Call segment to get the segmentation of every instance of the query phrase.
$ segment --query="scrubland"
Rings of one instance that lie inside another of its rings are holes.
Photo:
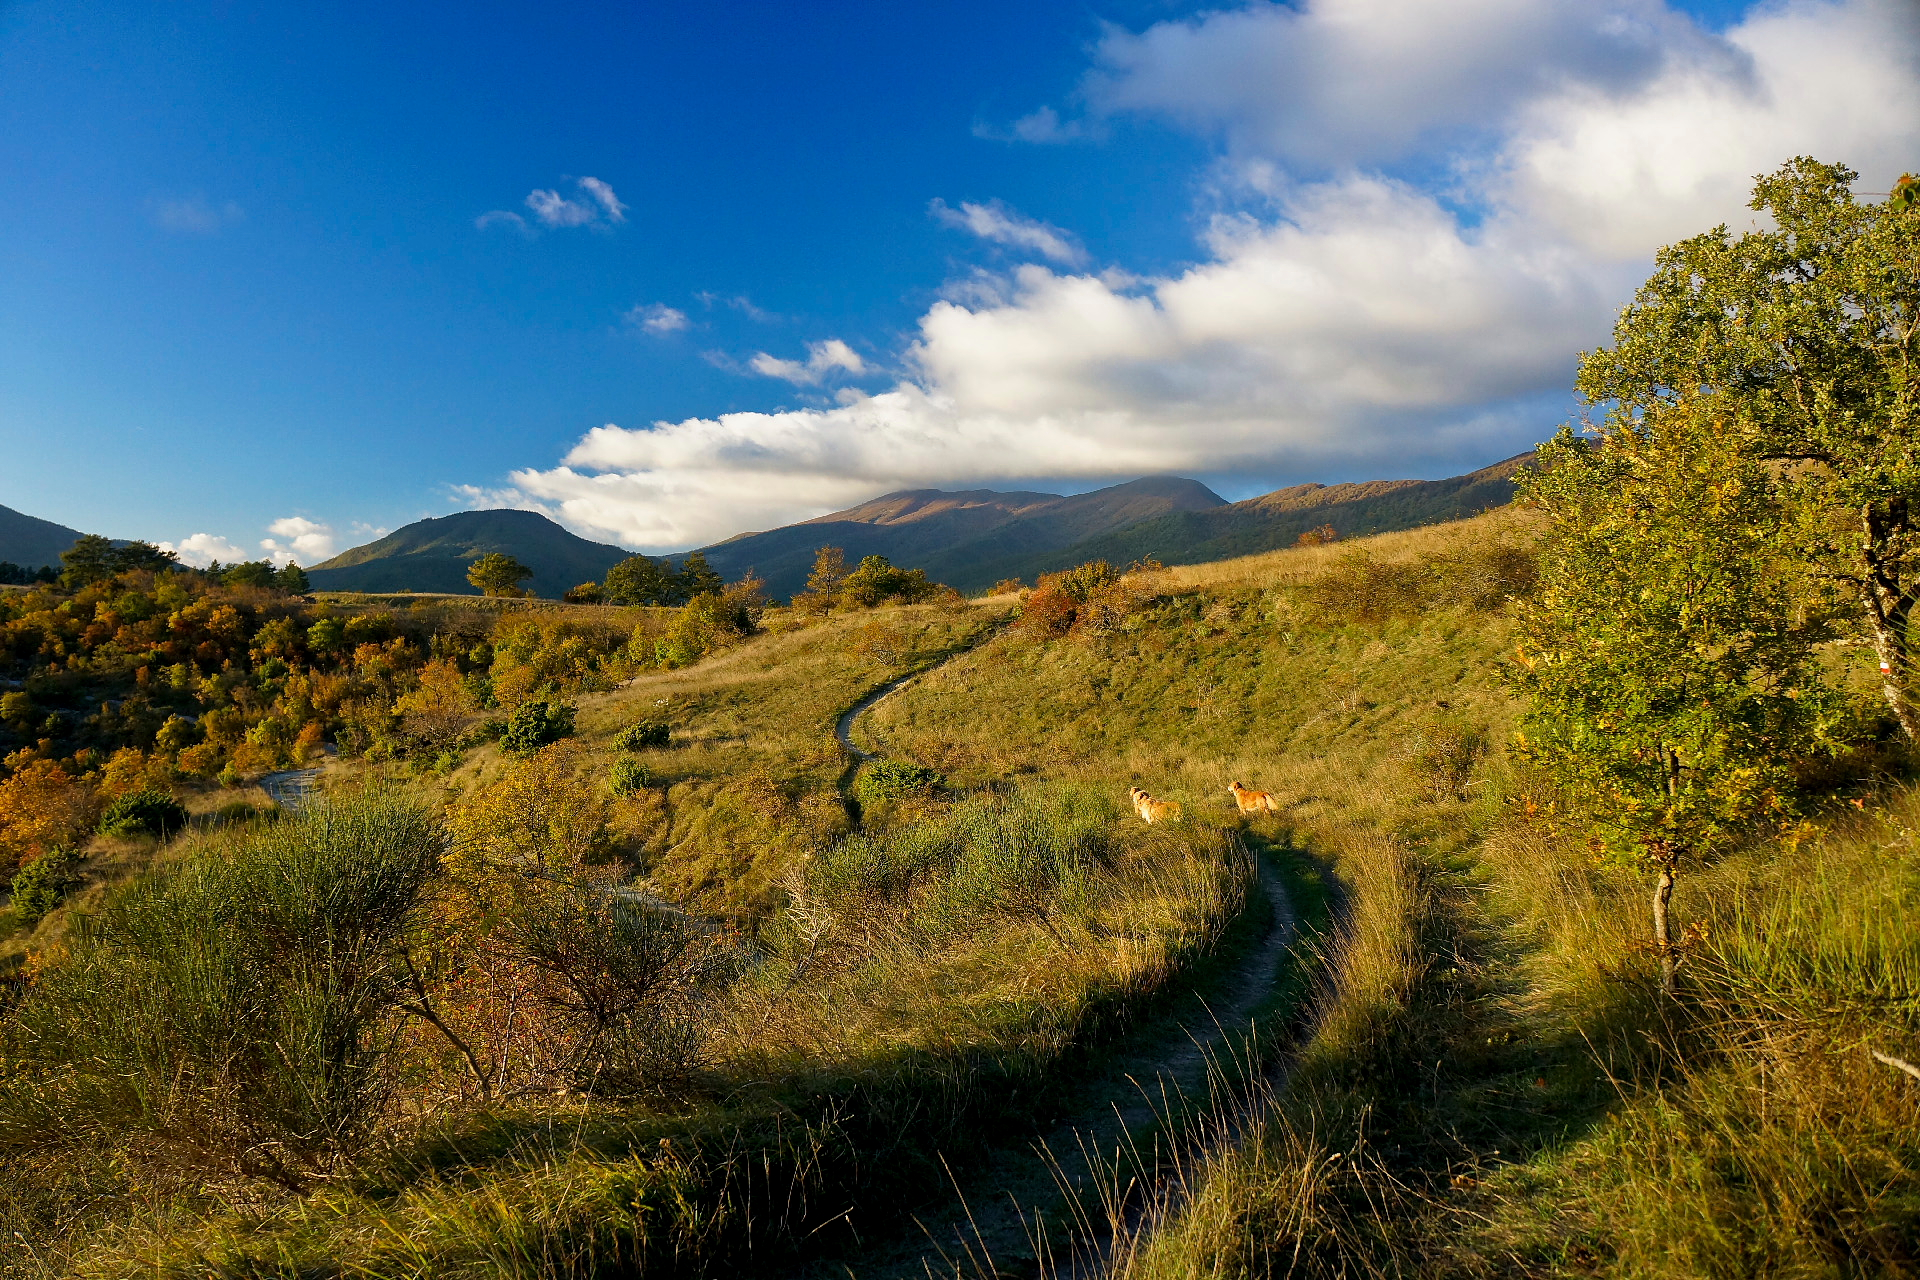
[[[1508,510],[1451,525],[1206,565],[1084,578],[1072,593],[764,618],[760,632],[690,664],[575,693],[575,734],[526,758],[483,744],[432,770],[379,760],[332,771],[324,807],[124,846],[116,873],[39,926],[31,981],[14,984],[0,1108],[0,1273],[19,1275],[517,1276],[884,1274],[955,1188],[978,1198],[993,1151],[1018,1149],[1085,1104],[1088,1082],[1244,948],[1255,865],[1281,877],[1304,924],[1293,966],[1239,1067],[1168,1126],[1193,1130],[1114,1171],[1114,1221],[1084,1223],[1081,1273],[1137,1277],[1907,1274],[1920,1258],[1915,1160],[1920,1081],[1872,1056],[1918,1059],[1915,801],[1886,757],[1825,779],[1811,818],[1685,879],[1674,901],[1687,938],[1677,997],[1664,996],[1644,936],[1643,880],[1596,864],[1558,797],[1508,752],[1518,709],[1499,676],[1512,637],[1506,602],[1531,590],[1530,518]],[[832,738],[834,720],[869,691],[919,670],[855,727],[861,744],[914,767],[877,786]],[[1148,828],[1126,807],[1130,785],[1180,805],[1180,818]],[[1241,817],[1225,789],[1232,780],[1277,796],[1278,813]],[[634,723],[658,720],[669,745],[616,746]],[[1043,1269],[1024,1254],[991,1260],[1008,1275]],[[367,829],[419,831],[401,842],[346,837]],[[614,938],[613,957],[565,942]]]

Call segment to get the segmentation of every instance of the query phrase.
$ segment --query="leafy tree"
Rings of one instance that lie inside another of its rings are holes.
[[[177,556],[145,542],[137,541],[117,547],[108,539],[99,535],[84,535],[67,551],[62,553],[61,585],[72,591],[97,582],[109,581],[121,573],[140,570],[158,572],[178,567]]]
[[[844,550],[838,547],[824,546],[817,549],[814,563],[804,591],[795,597],[793,604],[805,611],[820,611],[830,608],[835,600],[841,584],[848,575]]]
[[[862,607],[872,607],[888,601],[916,603],[930,598],[941,590],[938,584],[932,583],[922,569],[904,570],[895,566],[883,555],[869,555],[841,582],[837,594],[840,601]]]
[[[347,640],[345,623],[337,617],[326,617],[315,621],[307,630],[306,644],[316,654],[332,653],[346,646]]]
[[[1577,386],[1590,403],[1617,402],[1629,414],[1645,414],[1703,391],[1717,394],[1738,417],[1729,421],[1750,456],[1772,463],[1783,500],[1792,508],[1789,549],[1852,598],[1863,628],[1879,655],[1883,697],[1909,740],[1920,741],[1920,718],[1914,709],[1914,608],[1920,600],[1920,447],[1920,209],[1909,174],[1896,197],[1878,205],[1854,199],[1851,169],[1802,157],[1758,181],[1751,205],[1773,224],[1732,238],[1725,225],[1661,250],[1654,273],[1616,325],[1613,346],[1584,356]]]
[[[494,552],[481,557],[470,566],[467,576],[469,582],[489,597],[513,597],[525,594],[519,582],[533,576],[533,571],[505,553]]]
[[[584,604],[599,604],[604,602],[605,597],[601,584],[594,582],[586,582],[569,589],[564,593],[563,598],[567,603]]]
[[[685,600],[678,577],[651,557],[634,554],[610,569],[601,588],[606,603],[633,606],[658,606],[679,604]]]
[[[277,585],[277,576],[275,568],[271,561],[265,559],[238,563],[225,569],[220,578],[225,585],[267,588]]]
[[[63,586],[73,589],[112,578],[116,574],[114,547],[109,539],[98,535],[84,535],[68,550],[62,553],[63,570],[61,580]]]
[[[275,586],[291,594],[304,595],[310,590],[310,580],[305,570],[295,563],[290,562],[275,574]]]
[[[695,551],[689,553],[681,563],[678,574],[682,598],[689,600],[705,595],[717,595],[724,589],[724,580],[718,572],[712,569],[701,552]]]
[[[1652,937],[1669,991],[1678,957],[1667,912],[1677,875],[1758,826],[1791,816],[1795,764],[1836,746],[1845,720],[1845,700],[1824,682],[1813,648],[1832,634],[1821,611],[1808,608],[1809,576],[1779,551],[1794,529],[1792,512],[1766,464],[1739,449],[1739,432],[1714,400],[1616,414],[1594,442],[1562,429],[1520,481],[1521,500],[1547,515],[1537,594],[1515,605],[1520,637],[1511,677],[1533,699],[1518,745],[1586,807],[1593,849],[1603,861],[1653,870]]]

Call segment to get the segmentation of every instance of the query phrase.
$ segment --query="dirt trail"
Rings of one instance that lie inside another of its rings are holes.
[[[295,813],[317,792],[322,770],[318,768],[270,772],[259,779],[259,787],[279,808]]]
[[[875,759],[878,753],[867,751],[855,745],[850,735],[856,720],[889,695],[906,686],[927,672],[922,671],[900,677],[881,686],[867,695],[840,716],[835,726],[835,736],[845,749],[860,760]],[[937,666],[928,670],[938,670]]]
[[[1100,1205],[1099,1185],[1166,1113],[1168,1099],[1205,1100],[1213,1064],[1232,1051],[1229,1035],[1249,1030],[1255,1012],[1271,990],[1297,928],[1293,908],[1273,869],[1259,863],[1251,910],[1268,909],[1265,933],[1201,1002],[1201,1009],[1167,1032],[1122,1051],[1090,1091],[1092,1101],[1021,1148],[1004,1148],[968,1178],[952,1205],[919,1221],[920,1236],[854,1261],[842,1259],[805,1268],[801,1276],[883,1280],[953,1276],[1092,1276],[1103,1274],[1111,1239]],[[1072,1243],[1055,1241],[1053,1258],[1036,1257],[1031,1227],[1035,1210],[1064,1196],[1090,1208],[1088,1221]],[[834,736],[860,761],[877,756],[853,744],[851,733],[859,718],[891,694],[971,650],[971,645],[932,667],[882,684],[839,717]],[[1129,1221],[1165,1203],[1175,1193],[1172,1185],[1156,1185],[1129,1197]],[[1224,1135],[1236,1127],[1229,1116],[1214,1125]]]
[[[1205,1010],[1149,1041],[1127,1049],[1107,1070],[1088,1104],[1020,1149],[1004,1149],[962,1184],[955,1203],[919,1221],[919,1237],[853,1262],[843,1260],[811,1269],[807,1274],[870,1280],[956,1276],[1092,1277],[1103,1274],[1110,1242],[1099,1186],[1166,1112],[1168,1099],[1206,1100],[1212,1065],[1232,1052],[1228,1036],[1248,1030],[1255,1012],[1270,991],[1296,929],[1293,909],[1273,870],[1263,865],[1259,870],[1253,911],[1268,907],[1267,929],[1230,975],[1208,993]],[[1035,1209],[1057,1202],[1064,1194],[1086,1208],[1087,1221],[1069,1242],[1055,1229],[1050,1258],[1037,1257],[1031,1233]],[[1131,1220],[1174,1193],[1171,1185],[1150,1187],[1129,1197]]]

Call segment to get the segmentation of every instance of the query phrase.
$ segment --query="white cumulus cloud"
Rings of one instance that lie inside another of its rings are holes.
[[[279,518],[268,526],[268,532],[274,536],[262,540],[259,545],[276,564],[298,563],[304,566],[310,566],[332,557],[336,550],[335,533],[331,526],[297,516]]]
[[[891,488],[1033,479],[1108,481],[1156,472],[1302,478],[1334,470],[1392,475],[1485,463],[1543,438],[1566,413],[1576,353],[1601,343],[1659,244],[1724,221],[1745,226],[1751,179],[1800,152],[1853,164],[1873,192],[1920,159],[1920,9],[1907,0],[1787,0],[1757,6],[1721,33],[1709,32],[1656,0],[1458,0],[1302,0],[1297,5],[1256,4],[1102,37],[1072,115],[1036,113],[1035,140],[1094,135],[1119,115],[1155,115],[1219,140],[1212,189],[1234,201],[1205,221],[1191,265],[1150,279],[1084,267],[1011,230],[1026,225],[1073,240],[994,205],[935,207],[936,215],[1050,260],[968,278],[927,309],[898,361],[904,376],[878,395],[843,389],[835,406],[592,429],[556,467],[514,472],[513,492],[580,528],[651,550],[684,547],[817,514]],[[811,346],[806,361],[755,356],[755,371],[806,386],[867,363],[839,340]]]
[[[625,318],[628,324],[654,336],[665,336],[688,329],[690,322],[688,316],[682,311],[664,304],[655,303],[635,306],[626,313]]]
[[[246,560],[248,556],[244,548],[223,537],[207,533],[195,533],[176,542],[161,541],[157,545],[160,549],[175,553],[182,563],[203,568],[215,561],[230,564]]]
[[[866,364],[860,355],[840,338],[808,343],[808,357],[804,362],[778,358],[764,352],[758,353],[748,362],[752,370],[765,376],[786,380],[797,385],[818,385],[836,370],[858,375],[866,371]]]
[[[966,231],[984,240],[1031,252],[1065,265],[1075,266],[1085,262],[1086,255],[1067,233],[1049,224],[1020,215],[997,201],[984,204],[964,202],[956,209],[937,198],[930,203],[930,212],[942,224]]]

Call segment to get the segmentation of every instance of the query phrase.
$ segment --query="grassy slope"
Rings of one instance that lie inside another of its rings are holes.
[[[1121,819],[1114,797],[1087,798],[1120,843],[1089,905],[1045,925],[1017,920],[927,943],[855,945],[801,971],[784,952],[741,981],[716,1024],[712,1063],[695,1095],[641,1105],[530,1101],[396,1149],[383,1173],[300,1200],[232,1204],[157,1190],[96,1169],[41,1199],[0,1193],[0,1222],[46,1225],[49,1215],[89,1226],[76,1255],[7,1259],[25,1274],[207,1274],[207,1265],[254,1274],[579,1274],[612,1266],[727,1273],[747,1256],[783,1257],[802,1238],[814,1252],[901,1222],[906,1209],[941,1196],[946,1175],[936,1150],[960,1167],[988,1141],[1017,1139],[1064,1104],[1089,1050],[1134,1022],[1175,974],[1195,972],[1218,947],[1243,890],[1188,853],[1213,838],[1198,830],[1168,840]],[[640,754],[660,783],[626,811],[625,826],[655,884],[677,897],[749,924],[786,895],[773,885],[847,827],[838,789],[846,763],[830,732],[837,713],[873,686],[966,644],[1002,618],[1006,601],[986,606],[894,608],[766,635],[686,671],[650,674],[615,692],[582,699],[576,762],[594,776],[613,758],[612,736],[636,719],[666,716],[676,745]],[[444,782],[454,798],[511,766],[489,748]],[[879,816],[880,827],[939,817],[939,805]]]
[[[1247,1141],[1188,1170],[1197,1194],[1166,1219],[1124,1230],[1115,1268],[1135,1278],[1240,1275],[1801,1275],[1852,1269],[1909,1275],[1920,1260],[1920,1088],[1867,1051],[1920,1059],[1920,793],[1855,791],[1829,802],[1828,816],[1681,883],[1678,914],[1699,926],[1676,1005],[1659,1000],[1643,939],[1646,886],[1633,874],[1596,871],[1573,829],[1557,825],[1551,798],[1514,773],[1502,750],[1516,709],[1497,686],[1505,620],[1443,605],[1415,619],[1357,626],[1318,616],[1289,587],[1338,567],[1347,549],[1284,552],[1173,571],[1170,582],[1197,593],[1160,606],[1130,632],[1033,648],[1008,637],[877,710],[875,733],[965,778],[1040,772],[1117,788],[1132,781],[1191,806],[1224,808],[1228,776],[1283,796],[1285,818],[1255,824],[1322,857],[1345,895],[1341,924],[1321,950],[1321,994],[1285,1090],[1266,1098],[1266,1117]],[[1492,747],[1460,799],[1430,791],[1408,749],[1431,727],[1485,728]],[[1444,555],[1516,527],[1503,513],[1367,542],[1377,560]]]
[[[1363,623],[1316,611],[1310,585],[1356,550],[1338,545],[1170,570],[1165,598],[1110,635],[1037,644],[1007,632],[879,704],[866,727],[890,750],[938,767],[959,787],[1045,779],[1111,797],[1136,783],[1183,804],[1196,826],[1236,822],[1223,786],[1231,778],[1280,795],[1285,812],[1247,825],[1253,845],[1304,849],[1336,887],[1336,928],[1311,950],[1320,988],[1290,1079],[1245,1141],[1198,1164],[1172,1217],[1123,1230],[1116,1267],[1128,1275],[1825,1274],[1853,1266],[1909,1273],[1920,1234],[1920,1085],[1866,1057],[1867,1046],[1920,1059],[1920,958],[1915,899],[1920,801],[1897,794],[1886,816],[1857,812],[1681,884],[1679,914],[1711,925],[1688,965],[1685,1016],[1651,998],[1638,881],[1595,871],[1499,751],[1517,711],[1495,679],[1507,632],[1502,616],[1442,600],[1414,616]],[[683,744],[645,757],[667,784],[635,826],[657,883],[717,907],[759,913],[779,899],[779,876],[846,821],[834,788],[845,763],[829,737],[833,714],[888,676],[964,642],[998,612],[920,607],[763,637],[716,660],[583,702],[582,733],[600,759],[619,725],[665,711]],[[537,1171],[523,1160],[479,1178],[408,1191],[405,1212],[498,1242],[540,1213],[559,1221],[590,1212],[637,1135],[590,1140],[596,1162]],[[1419,564],[1526,531],[1517,515],[1499,514],[1368,540],[1375,561]],[[1461,790],[1438,786],[1416,751],[1439,731],[1465,730],[1494,744]],[[369,1226],[358,1208],[322,1228],[287,1226],[311,1248]],[[581,1274],[586,1258],[516,1256],[509,1274]],[[502,764],[484,754],[449,781],[457,791]],[[933,1005],[902,1015],[923,1033],[941,1027]],[[859,656],[880,641],[895,663]],[[978,993],[984,970],[952,990]]]

